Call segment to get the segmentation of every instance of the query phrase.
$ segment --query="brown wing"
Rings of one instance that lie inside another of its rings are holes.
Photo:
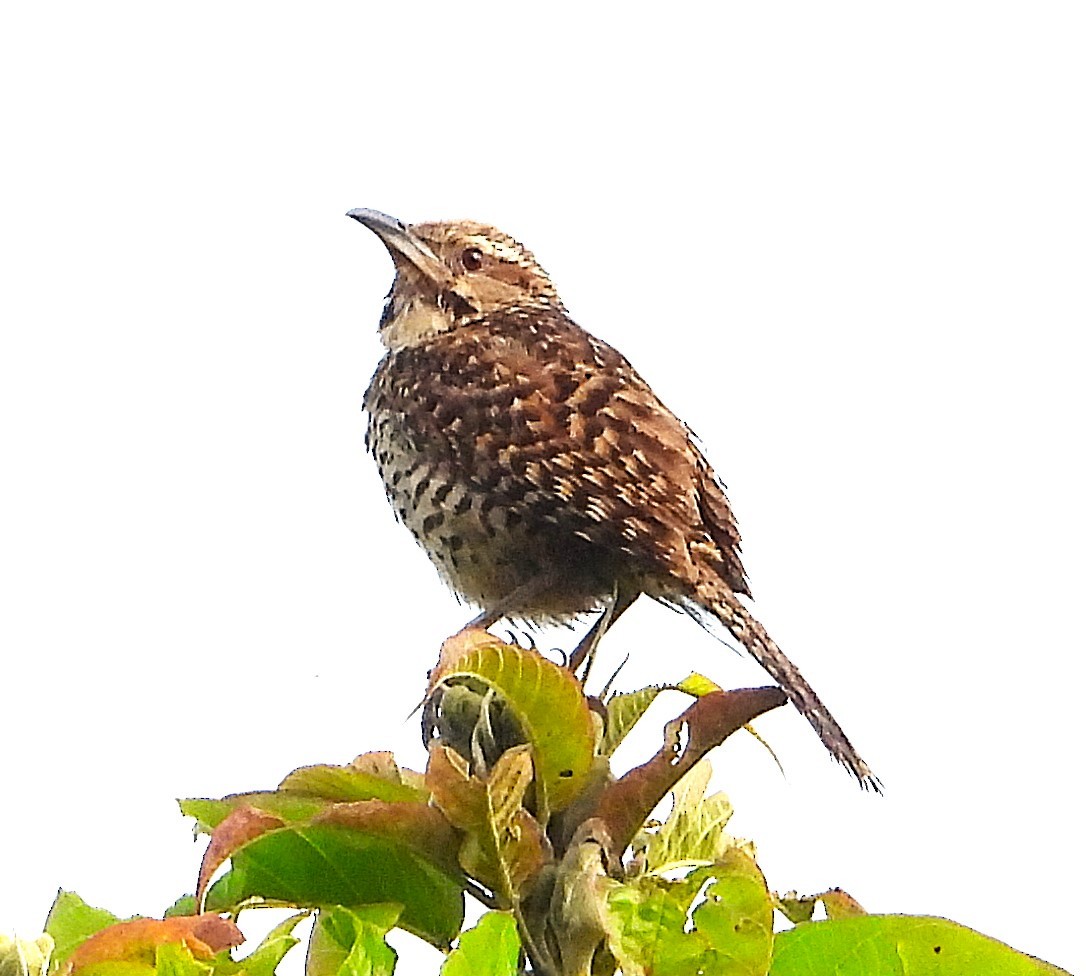
[[[750,596],[750,590],[740,556],[741,546],[741,537],[722,484],[705,458],[695,446],[698,458],[698,499],[703,524],[709,533],[721,555],[721,560],[718,570],[719,574],[734,592]]]
[[[590,341],[609,368],[600,376],[585,380],[580,395],[588,399],[599,388],[609,394],[597,414],[597,429],[592,431],[591,452],[606,459],[614,495],[631,503],[631,512],[616,512],[639,545],[647,548],[654,560],[664,562],[673,576],[689,582],[697,581],[699,569],[709,568],[735,591],[746,594],[748,590],[739,554],[741,540],[724,491],[686,425],[661,402],[649,386],[619,353],[594,338]]]

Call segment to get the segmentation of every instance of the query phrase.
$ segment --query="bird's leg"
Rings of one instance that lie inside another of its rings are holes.
[[[639,594],[637,590],[631,591],[624,589],[617,580],[602,614],[596,619],[592,626],[579,643],[569,659],[567,666],[569,670],[576,673],[584,663],[584,669],[579,680],[584,683],[591,668],[599,641],[606,632],[613,624],[633,603]]]
[[[520,608],[559,582],[559,574],[551,568],[537,575],[487,606],[462,629],[487,629],[507,614]]]

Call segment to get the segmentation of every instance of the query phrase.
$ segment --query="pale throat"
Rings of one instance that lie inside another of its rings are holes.
[[[389,350],[396,351],[420,344],[438,335],[452,330],[455,325],[455,318],[449,310],[437,306],[432,297],[416,293],[406,296],[392,295],[390,306],[380,330],[380,336],[383,343]]]

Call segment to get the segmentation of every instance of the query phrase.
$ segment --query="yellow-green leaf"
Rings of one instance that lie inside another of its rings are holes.
[[[709,693],[722,690],[720,686],[707,677],[697,672],[694,672],[673,687],[697,698]]]
[[[455,684],[458,679],[478,680],[501,696],[533,748],[536,790],[536,809],[544,814],[562,809],[579,793],[592,765],[595,737],[595,731],[587,701],[575,677],[567,670],[546,659],[536,651],[505,644],[482,631],[467,631],[447,641],[442,652],[442,661],[431,678],[435,686]]]
[[[645,849],[645,868],[650,871],[663,872],[681,865],[709,864],[719,861],[730,848],[740,846],[752,857],[754,853],[752,844],[738,841],[723,829],[734,811],[724,792],[705,797],[712,772],[709,761],[701,760],[673,788],[674,801],[672,809],[665,822],[656,830],[648,833]]]
[[[694,870],[682,880],[673,882],[656,875],[645,875],[624,884],[615,884],[608,893],[608,943],[625,976],[644,976],[668,974],[719,976],[765,976],[772,952],[772,904],[762,874],[749,856],[738,850],[730,850],[720,863]]]
[[[351,909],[335,906],[320,911],[311,936],[305,971],[306,976],[390,976],[396,964],[396,954],[385,940],[385,936],[397,922],[401,913],[401,906],[394,904],[368,904]]]
[[[106,910],[89,905],[76,893],[62,890],[57,895],[47,917],[45,931],[54,940],[53,963],[64,964],[77,947],[89,937],[121,920]]]
[[[611,756],[616,749],[662,691],[667,690],[665,686],[651,686],[631,692],[615,694],[606,701],[607,716],[605,733],[600,748],[601,755]]]
[[[520,941],[512,914],[507,912],[491,911],[482,916],[476,926],[462,933],[457,946],[441,968],[441,976],[517,976]]]
[[[673,690],[682,692],[696,698],[720,690],[720,686],[705,676],[694,672],[677,684],[650,686],[631,692],[615,694],[606,700],[607,717],[605,734],[599,752],[605,756],[610,756],[659,695],[663,691]]]
[[[849,918],[805,923],[777,935],[770,976],[870,976],[883,973],[916,976],[1049,976],[1063,972],[1048,964],[1013,950],[1008,946],[965,927],[941,918],[916,916],[866,915]]]
[[[46,933],[33,940],[14,938],[0,933],[0,976],[42,976],[48,969],[55,941]]]

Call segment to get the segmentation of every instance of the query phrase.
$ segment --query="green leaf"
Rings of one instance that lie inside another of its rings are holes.
[[[196,914],[198,911],[194,895],[188,894],[179,897],[171,906],[169,906],[162,917],[167,918],[179,916],[187,916]]]
[[[90,906],[75,893],[60,890],[46,919],[45,931],[54,941],[53,964],[64,964],[79,944],[94,934],[119,920],[117,916],[103,909]]]
[[[656,875],[647,875],[609,889],[607,904],[609,945],[625,976],[643,976],[650,973],[719,976],[766,976],[772,949],[772,903],[761,874],[751,857],[732,849],[719,864],[696,869],[681,881],[669,881]]]
[[[392,902],[404,905],[400,925],[440,947],[447,947],[460,929],[463,913],[462,880],[444,872],[408,845],[390,838],[336,825],[292,826],[266,833],[231,854],[232,869],[213,885],[208,895],[209,911],[231,910],[248,898],[256,896],[302,907],[337,905],[348,907]]]
[[[646,687],[632,692],[615,694],[605,702],[607,713],[606,730],[599,752],[605,756],[610,756],[632,728],[641,718],[660,693],[669,690],[679,691],[696,698],[720,690],[719,686],[703,675],[694,672],[677,684],[666,684]]]
[[[712,772],[708,760],[701,760],[673,788],[674,801],[672,810],[666,820],[656,831],[649,833],[645,851],[645,865],[647,870],[661,873],[677,866],[696,864],[709,864],[719,861],[731,847],[742,846],[753,857],[752,844],[738,841],[723,829],[734,811],[725,793],[704,797]]]
[[[155,968],[151,965],[133,961],[116,960],[97,963],[92,966],[83,967],[79,972],[79,976],[153,976]]]
[[[391,802],[380,800],[361,800],[332,804],[310,822],[314,825],[338,825],[403,844],[450,876],[460,878],[461,871],[455,854],[461,837],[446,817],[435,805],[412,802]]]
[[[352,909],[333,907],[319,912],[311,938],[305,967],[306,976],[388,976],[393,972],[397,956],[384,938],[400,917],[402,906],[395,904],[370,904]]]
[[[155,947],[155,976],[206,976],[214,971],[212,964],[196,960],[190,950],[183,943],[168,943]],[[85,970],[86,976],[123,976],[124,969],[129,963],[119,962],[108,962],[89,967]]]
[[[668,690],[666,686],[651,686],[632,692],[615,694],[606,701],[607,716],[605,733],[600,748],[600,753],[605,756],[610,756],[663,690]]]
[[[428,798],[425,791],[352,766],[316,765],[296,769],[281,782],[277,791],[295,793],[338,802],[377,799],[393,802],[425,802]]]
[[[493,911],[483,915],[475,927],[462,933],[457,945],[440,970],[441,976],[517,976],[520,950],[521,945],[512,913]]]
[[[1063,972],[1048,964],[1022,954],[995,940],[945,919],[919,916],[867,915],[828,921],[804,923],[777,936],[770,975],[775,976],[867,976],[877,973],[891,973],[906,976],[1037,976]]]
[[[239,793],[219,799],[195,798],[178,801],[183,814],[195,818],[199,830],[209,832],[219,825],[234,809],[247,806],[275,815],[288,822],[299,822],[314,816],[332,803],[376,799],[392,802],[427,802],[429,797],[425,790],[404,781],[404,777],[418,778],[419,774],[399,769],[384,753],[363,755],[347,766],[317,765],[298,768],[287,775],[276,790]]]
[[[560,810],[579,794],[592,765],[595,748],[596,728],[586,699],[575,677],[567,670],[546,659],[536,651],[502,643],[485,632],[467,631],[447,641],[442,650],[442,659],[432,679],[436,685],[456,684],[457,679],[478,679],[501,695],[533,747],[538,809],[545,820],[546,813]]]

